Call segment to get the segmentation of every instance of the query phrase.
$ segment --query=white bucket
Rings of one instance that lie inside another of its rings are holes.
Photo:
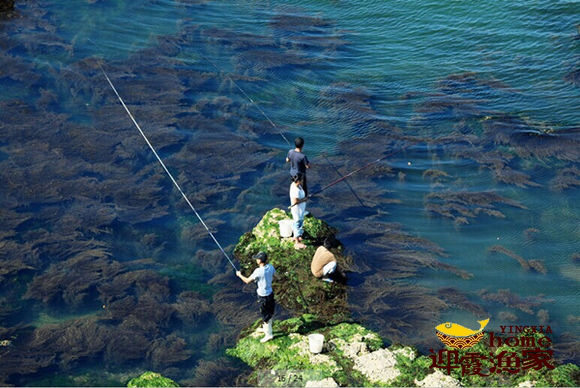
[[[293,221],[294,220],[288,219],[283,219],[285,220],[280,220],[279,223],[280,235],[283,237],[291,237],[293,233],[292,229]]]
[[[315,353],[321,353],[323,347],[324,341],[324,335],[316,333],[308,335],[310,352]]]

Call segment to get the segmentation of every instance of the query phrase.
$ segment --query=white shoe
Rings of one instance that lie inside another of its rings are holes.
[[[263,343],[264,343],[274,338],[273,335],[273,331],[272,327],[273,323],[273,319],[271,319],[266,323],[264,325],[264,330],[265,336],[259,341]]]
[[[260,333],[266,333],[267,329],[266,328],[267,324],[265,323],[263,323],[261,327],[260,325],[255,331],[255,332]]]

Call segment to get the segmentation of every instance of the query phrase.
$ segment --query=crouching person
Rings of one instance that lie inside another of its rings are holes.
[[[316,277],[329,282],[332,282],[332,275],[336,273],[337,267],[337,263],[335,255],[329,250],[337,246],[337,240],[333,237],[327,237],[324,241],[323,246],[318,247],[313,257],[311,264],[311,272]]]
[[[267,263],[267,254],[261,251],[252,257],[255,259],[258,266],[250,276],[248,277],[243,276],[240,271],[236,271],[236,275],[245,283],[248,284],[253,281],[257,281],[257,291],[258,303],[263,322],[262,329],[265,335],[261,340],[261,342],[267,342],[273,338],[273,331],[272,327],[273,323],[273,317],[275,309],[275,304],[274,295],[272,287],[272,280],[275,273],[275,269],[272,265]]]

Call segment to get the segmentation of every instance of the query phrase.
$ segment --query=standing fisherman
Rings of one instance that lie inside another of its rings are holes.
[[[263,343],[273,339],[273,330],[272,328],[273,322],[272,318],[275,310],[275,305],[274,294],[272,288],[272,280],[275,270],[273,266],[267,263],[267,254],[261,251],[252,257],[255,259],[258,266],[249,277],[242,276],[241,271],[236,271],[236,275],[245,283],[248,284],[253,281],[257,281],[257,288],[258,302],[263,322],[262,329],[265,335],[260,341]]]
[[[290,200],[291,204],[290,208],[293,219],[293,237],[295,244],[295,249],[307,248],[302,242],[304,216],[306,211],[306,195],[303,186],[303,181],[304,177],[300,172],[298,174],[292,177],[292,181],[289,192]]]
[[[310,167],[310,163],[306,155],[302,151],[304,144],[304,139],[298,136],[295,140],[295,149],[289,150],[286,160],[287,163],[290,162],[290,175],[293,177],[299,174],[303,176],[302,185],[306,197],[308,197],[308,193],[306,175],[306,169]]]

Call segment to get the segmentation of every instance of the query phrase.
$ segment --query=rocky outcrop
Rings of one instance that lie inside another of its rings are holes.
[[[442,387],[449,388],[447,387],[453,388],[461,386],[458,380],[450,376],[449,376],[438,370],[433,373],[428,375],[422,380],[419,381],[415,379],[416,386],[421,387]]]
[[[310,270],[311,261],[316,250],[323,242],[326,237],[334,236],[336,231],[325,222],[311,215],[306,216],[304,222],[304,242],[307,247],[300,249],[295,249],[292,239],[281,237],[280,233],[279,220],[291,220],[291,215],[282,209],[272,209],[266,213],[252,231],[243,235],[234,249],[234,254],[241,264],[242,272],[247,276],[253,271],[256,265],[252,256],[261,250],[268,254],[270,263],[276,268],[276,274],[273,285],[276,301],[286,309],[296,314],[312,314],[327,323],[337,323],[348,319],[350,315],[347,306],[347,300],[346,287],[338,282],[328,283],[314,277]],[[343,269],[348,267],[348,258],[342,254],[342,247],[338,246],[334,251],[339,267]]]

